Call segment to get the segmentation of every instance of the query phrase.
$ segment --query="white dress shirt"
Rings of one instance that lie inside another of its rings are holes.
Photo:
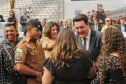
[[[29,13],[32,13],[32,10],[31,9],[27,9],[28,14]]]
[[[93,29],[98,31],[98,25],[94,25],[94,26],[95,29]]]
[[[87,36],[85,37],[86,39],[86,50],[90,49],[89,48],[90,40],[91,29],[89,27],[89,31]],[[84,49],[84,38],[82,38],[81,38],[83,47]]]
[[[64,28],[67,28],[67,26],[64,26]]]
[[[28,20],[27,16],[23,14],[26,20]]]

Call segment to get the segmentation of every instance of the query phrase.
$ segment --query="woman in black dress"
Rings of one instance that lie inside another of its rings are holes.
[[[103,40],[102,38],[103,45],[100,56],[98,58],[98,66],[99,70],[97,76],[92,82],[92,84],[126,84],[124,80],[125,76],[126,64],[126,46],[124,37],[121,31],[117,28],[107,28],[104,33],[103,36]]]
[[[7,20],[7,22],[14,22],[16,26],[16,30],[18,31],[18,21],[16,17],[15,18],[15,14],[13,10],[10,10],[9,14],[10,16]]]
[[[45,68],[43,77],[42,78],[42,83],[45,84],[51,84],[53,82],[55,84],[89,84],[89,80],[88,82],[87,78],[93,78],[96,74],[96,72],[94,64],[92,61],[93,58],[92,58],[91,54],[87,51],[79,48],[78,44],[77,43],[76,37],[74,33],[71,29],[67,28],[65,28],[60,31],[56,39],[54,49],[53,48],[52,53],[50,57],[51,58],[48,58],[44,64]]]

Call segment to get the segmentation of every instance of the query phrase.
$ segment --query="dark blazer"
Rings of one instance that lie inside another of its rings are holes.
[[[101,31],[102,27],[101,25],[98,25],[98,31]],[[93,29],[93,31],[95,27],[93,26],[95,25],[91,26],[90,30],[91,29]]]
[[[2,15],[0,15],[0,22],[5,22],[5,20],[4,20]]]
[[[98,55],[99,56],[102,45],[102,37],[103,33],[99,31],[93,30],[91,28],[91,33],[90,38],[89,47],[88,51],[91,53],[94,58],[93,58],[96,63],[97,60]],[[81,38],[77,35],[75,36],[77,36],[77,40],[80,48],[83,48],[82,43],[82,42]]]
[[[121,31],[121,23],[117,28]],[[126,24],[125,26],[125,33],[126,31]]]
[[[62,26],[61,25],[60,30],[64,28],[64,26]],[[71,28],[72,29],[70,26],[67,26],[67,28]]]
[[[26,22],[30,17],[27,15],[26,14],[27,20],[24,16],[23,14],[20,18],[21,30],[23,32],[24,32],[26,24]]]

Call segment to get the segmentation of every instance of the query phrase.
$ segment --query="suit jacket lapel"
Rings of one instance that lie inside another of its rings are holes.
[[[118,26],[120,27],[118,27],[121,32],[121,25]]]
[[[91,28],[91,32],[90,39],[89,47],[88,51],[91,52],[92,47],[94,46],[95,38],[95,33]]]
[[[77,35],[76,35],[78,43],[80,48],[83,48],[82,43],[82,42],[81,38]]]
[[[125,26],[125,33],[126,31],[126,24]]]
[[[25,21],[26,19],[26,22],[28,18],[26,14],[26,16],[23,15]]]
[[[95,24],[93,27],[93,30],[95,30]]]
[[[101,28],[99,24],[98,26],[98,31],[102,31],[99,29]]]

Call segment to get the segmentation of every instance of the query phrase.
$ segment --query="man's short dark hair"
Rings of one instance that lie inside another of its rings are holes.
[[[91,13],[89,11],[86,13]]]
[[[121,20],[125,20],[125,18],[121,18]]]
[[[10,22],[6,24],[5,23],[5,27],[7,27],[14,26],[16,30],[16,26],[14,22]]]
[[[82,21],[82,19],[87,26],[88,22],[88,17],[87,16],[83,14],[81,14],[77,15],[77,16],[73,18],[73,25],[74,23],[75,22]]]
[[[94,12],[95,12],[95,10],[91,10]]]
[[[122,17],[122,15],[118,16],[121,17]]]
[[[42,22],[44,21],[46,24],[46,19],[43,19]]]
[[[39,21],[39,19],[37,18],[34,20]]]
[[[103,8],[103,5],[102,4],[98,4],[98,6],[102,6]]]
[[[99,22],[99,19],[96,18],[93,20]]]

